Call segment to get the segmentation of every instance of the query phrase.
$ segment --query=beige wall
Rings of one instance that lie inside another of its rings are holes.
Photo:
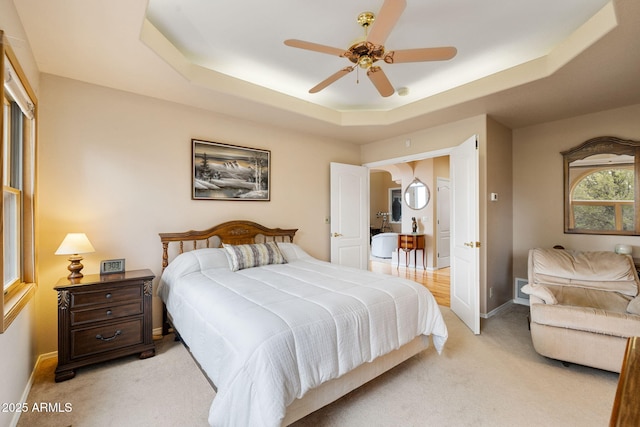
[[[484,141],[486,124],[486,115],[482,115],[422,130],[417,132],[400,135],[396,137],[361,145],[361,160],[363,164],[371,163],[394,159],[399,159],[413,155],[447,149],[457,146],[476,133]],[[407,140],[411,141],[407,147]]]
[[[489,117],[487,121],[486,188],[486,217],[487,237],[484,243],[487,247],[486,254],[486,268],[487,274],[486,291],[481,293],[485,300],[481,305],[483,313],[489,313],[509,301],[513,299],[513,280],[512,257],[513,230],[512,211],[513,207],[512,172],[512,131]],[[497,201],[491,201],[490,193],[495,193],[499,196]]]
[[[204,229],[227,220],[250,219],[271,227],[298,228],[297,242],[318,258],[329,259],[329,226],[323,221],[329,214],[329,162],[359,163],[359,148],[352,144],[325,140],[285,130],[263,126],[189,107],[44,74],[41,81],[39,205],[40,233],[38,242],[40,287],[37,297],[38,309],[38,351],[42,353],[56,350],[56,296],[52,288],[59,278],[66,275],[67,259],[53,254],[67,232],[86,232],[97,252],[84,256],[84,273],[98,273],[100,259],[125,258],[127,269],[150,268],[158,277],[161,272],[161,247],[157,233]],[[191,201],[191,138],[271,150],[271,202]],[[159,299],[154,297],[154,327],[160,327],[161,307]]]
[[[608,135],[628,139],[640,140],[640,105],[626,107],[577,117],[514,130],[513,163],[514,198],[513,205],[513,242],[514,276],[527,278],[527,261],[528,249],[536,247],[548,247],[559,244],[571,249],[586,250],[613,250],[616,243],[624,243],[634,246],[634,257],[640,257],[640,237],[564,234],[563,193],[563,164],[560,152],[572,148],[593,137]]]

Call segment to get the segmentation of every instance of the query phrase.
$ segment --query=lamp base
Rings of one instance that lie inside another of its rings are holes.
[[[83,274],[81,272],[84,266],[80,261],[84,258],[80,256],[77,255],[69,257],[70,264],[67,269],[71,272],[67,277],[69,279],[78,279],[83,277]]]

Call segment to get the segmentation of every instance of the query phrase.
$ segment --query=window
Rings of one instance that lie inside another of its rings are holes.
[[[634,207],[634,172],[632,167],[621,168],[605,168],[589,173],[578,181],[571,194],[571,199],[573,227],[578,229],[593,230],[606,230],[629,231],[634,229],[635,218]]]
[[[1,271],[3,279],[3,289],[1,301],[2,316],[0,320],[0,332],[4,332],[30,299],[35,288],[35,221],[34,212],[35,184],[35,139],[36,133],[35,98],[13,53],[8,46],[0,30],[0,73],[3,83],[0,91],[3,109],[1,123],[2,146],[0,166],[3,194],[0,204],[0,212],[2,224],[0,253],[2,258]]]
[[[608,137],[599,137],[587,141],[580,146],[563,153],[565,164],[565,233],[634,235],[640,234],[640,219],[636,214],[636,200],[640,200],[637,182],[640,165],[640,142]]]

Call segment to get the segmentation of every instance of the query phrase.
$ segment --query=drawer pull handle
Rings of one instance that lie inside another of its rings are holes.
[[[107,317],[108,316],[112,315],[112,310],[107,310],[106,313]]]
[[[110,299],[112,296],[112,294],[111,293],[107,293],[105,296],[106,299]]]
[[[103,337],[101,334],[96,335],[96,339],[101,340],[106,342],[114,340],[117,336],[121,335],[122,331],[120,330],[116,330],[115,334],[111,337],[107,338]]]

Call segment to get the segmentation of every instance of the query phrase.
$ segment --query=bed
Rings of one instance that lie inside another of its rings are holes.
[[[163,273],[157,291],[164,304],[164,333],[173,327],[217,391],[209,412],[209,423],[213,426],[273,426],[288,425],[335,400],[429,347],[429,335],[439,354],[447,338],[447,328],[433,296],[421,285],[405,279],[339,266],[313,258],[292,241],[297,229],[271,229],[250,221],[231,221],[206,230],[175,233],[161,233]]]

